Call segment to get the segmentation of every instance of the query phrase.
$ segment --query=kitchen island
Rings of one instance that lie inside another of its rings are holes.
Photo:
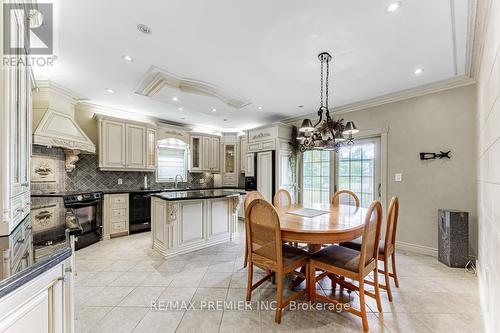
[[[212,190],[181,191],[156,193],[151,195],[151,203],[152,247],[167,258],[172,257],[217,244],[234,240],[238,233],[238,219],[237,212],[241,196],[241,191],[233,190],[216,189]]]

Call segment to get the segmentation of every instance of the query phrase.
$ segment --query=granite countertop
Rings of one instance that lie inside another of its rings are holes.
[[[0,267],[0,298],[8,294],[57,265],[72,255],[72,249],[63,228],[57,232],[33,233],[31,225],[30,216],[27,216],[16,228],[9,236],[0,236],[0,254],[2,254],[4,259],[2,267]],[[80,234],[81,228],[71,228],[67,234]]]
[[[62,197],[70,195],[77,195],[87,193],[97,192],[101,192],[104,194],[134,193],[144,193],[177,192],[195,191],[210,190],[235,190],[243,192],[246,190],[244,188],[230,187],[204,188],[191,188],[181,188],[177,189],[173,188],[165,189],[166,188],[160,189],[101,189],[78,191],[49,192],[42,193],[34,192],[30,193],[32,197]]]
[[[245,193],[244,190],[230,189],[215,189],[207,190],[206,189],[202,190],[174,191],[172,192],[164,192],[152,194],[154,196],[166,200],[170,201],[187,200],[208,199],[228,197],[233,197],[238,196]]]

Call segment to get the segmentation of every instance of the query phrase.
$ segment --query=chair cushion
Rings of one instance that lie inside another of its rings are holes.
[[[360,252],[349,248],[336,245],[332,245],[322,249],[311,256],[312,260],[318,261],[340,268],[354,272],[358,272],[359,268]]]
[[[305,251],[298,248],[283,244],[282,249],[283,261],[284,267],[286,267],[290,265],[294,262],[301,259],[306,258],[310,255]]]
[[[338,245],[345,247],[355,250],[359,251],[361,250],[361,246],[362,238],[360,237],[350,242],[341,243]],[[384,254],[385,247],[384,246],[384,240],[381,239],[379,243],[379,252],[380,254]]]

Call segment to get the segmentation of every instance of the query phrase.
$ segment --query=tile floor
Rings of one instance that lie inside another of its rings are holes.
[[[281,326],[274,324],[274,311],[258,308],[256,303],[248,311],[237,311],[228,305],[245,300],[246,270],[242,268],[243,260],[243,245],[234,243],[223,244],[167,260],[150,249],[150,233],[143,233],[101,242],[76,252],[76,268],[77,274],[75,286],[77,332],[205,332],[240,332],[296,331],[313,332],[361,332],[361,320],[348,313],[338,313],[327,310],[284,310]],[[477,278],[461,269],[451,269],[437,262],[436,258],[408,253],[398,253],[397,262],[400,279],[400,289],[393,288],[394,301],[389,303],[383,291],[383,313],[377,313],[375,302],[368,298],[370,332],[482,332],[483,328],[479,305]],[[265,284],[253,293],[253,301],[275,301],[275,285]],[[170,309],[160,308],[156,310],[151,308],[151,301],[178,302],[178,304],[192,304],[192,308]],[[206,308],[210,301],[226,301],[226,309]],[[316,286],[319,292],[331,294],[328,283]],[[354,292],[350,298],[352,304],[357,305],[357,297]]]

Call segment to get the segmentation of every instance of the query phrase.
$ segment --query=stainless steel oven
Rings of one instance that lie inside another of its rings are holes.
[[[64,198],[64,203],[66,210],[66,223],[69,227],[76,222],[82,228],[82,234],[76,238],[75,249],[77,250],[99,241],[102,239],[102,210],[103,192],[93,192],[91,193],[85,193],[66,196]]]

